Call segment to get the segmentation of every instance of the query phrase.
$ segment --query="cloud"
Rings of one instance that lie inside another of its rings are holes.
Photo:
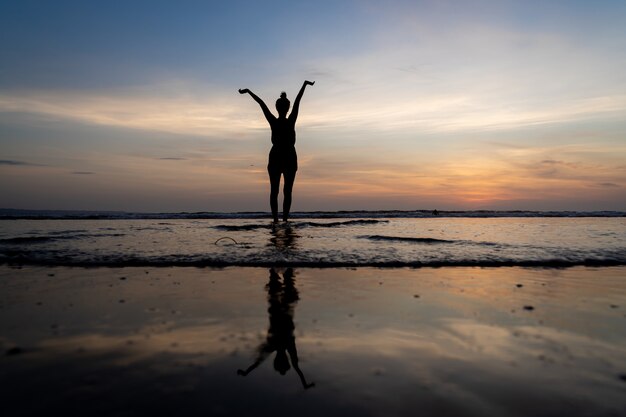
[[[37,164],[21,161],[13,160],[0,160],[0,165],[15,166],[39,166],[41,165]]]
[[[72,174],[79,175],[91,175],[95,174],[95,172],[87,171],[73,171]]]
[[[626,108],[626,96],[617,89],[613,92],[576,90],[577,95],[570,97],[568,92],[541,92],[541,86],[529,86],[522,95],[518,74],[499,75],[497,82],[487,75],[475,80],[470,74],[456,74],[449,67],[439,72],[431,70],[417,81],[412,79],[420,67],[407,62],[402,71],[380,63],[396,59],[392,56],[347,57],[345,61],[328,64],[338,76],[307,89],[298,124],[299,128],[326,129],[336,133],[393,132],[420,134],[510,130],[531,126],[582,122],[590,120],[621,120]],[[120,91],[14,91],[0,96],[0,112],[23,112],[100,125],[205,136],[236,138],[251,132],[267,129],[267,124],[255,102],[224,88],[214,89],[192,81],[175,83],[165,81],[151,86]],[[271,106],[274,97],[268,95],[269,85],[253,89]],[[369,71],[346,83],[338,80],[352,74],[360,74],[364,67]],[[457,84],[454,88],[449,87],[450,82]]]
[[[27,163],[22,161],[8,160],[0,160],[0,165],[9,165],[13,166],[20,165],[31,165]]]
[[[599,186],[609,188],[620,188],[620,185],[613,183],[609,182],[606,182],[602,183],[598,183]]]
[[[0,112],[15,112],[37,114],[61,120],[69,120],[98,125],[183,134],[237,137],[237,133],[245,132],[250,128],[264,128],[266,123],[259,115],[259,111],[252,106],[243,105],[235,91],[230,93],[211,91],[205,91],[192,94],[189,90],[202,90],[201,86],[190,87],[185,84],[175,87],[165,85],[153,86],[155,91],[135,90],[101,92],[73,91],[24,91],[0,95]]]

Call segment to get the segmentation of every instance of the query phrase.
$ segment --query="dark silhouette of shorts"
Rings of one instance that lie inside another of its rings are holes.
[[[298,170],[297,157],[295,147],[279,147],[273,146],[270,152],[268,166],[267,168],[269,173],[282,174],[287,174],[294,173]]]

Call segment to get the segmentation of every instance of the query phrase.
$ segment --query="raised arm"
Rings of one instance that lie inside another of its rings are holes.
[[[248,93],[260,106],[263,112],[265,117],[270,124],[271,124],[274,119],[275,121],[275,117],[270,111],[262,99],[261,99],[251,91],[248,89],[240,89],[238,90],[240,94],[244,94]]]
[[[298,116],[300,102],[305,90],[306,86],[309,85],[313,86],[315,82],[313,82],[306,80],[303,84],[295,100],[289,119],[294,121],[294,123]]]

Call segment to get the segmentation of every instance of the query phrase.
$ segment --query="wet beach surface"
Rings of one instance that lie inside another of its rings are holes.
[[[347,415],[553,416],[626,415],[626,267],[521,268],[517,267],[483,268],[252,268],[232,267],[221,269],[184,267],[134,268],[5,267],[0,266],[0,378],[6,415],[35,415],[61,413],[65,415],[251,415],[272,415],[280,413]]]

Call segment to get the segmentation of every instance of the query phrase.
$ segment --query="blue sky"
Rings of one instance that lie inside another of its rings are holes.
[[[0,1],[0,191],[4,207],[54,209],[267,211],[268,182],[266,169],[270,132],[256,103],[235,90],[248,87],[271,104],[284,89],[293,100],[304,78],[317,81],[305,94],[298,122],[299,170],[294,191],[294,210],[385,209],[452,209],[621,210],[626,204],[626,3],[619,1],[387,1],[269,2],[27,1]]]

